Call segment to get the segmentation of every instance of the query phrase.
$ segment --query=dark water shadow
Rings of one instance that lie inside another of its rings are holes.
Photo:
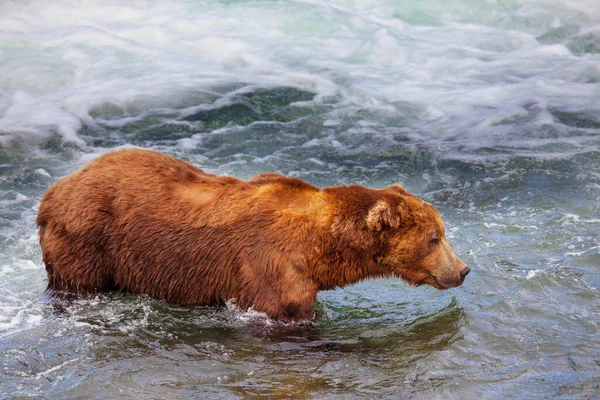
[[[227,346],[238,347],[243,343],[244,352],[248,355],[264,354],[293,353],[307,355],[314,354],[351,353],[368,354],[379,353],[393,358],[401,354],[403,359],[412,359],[434,351],[445,349],[460,337],[460,331],[466,321],[466,314],[460,305],[453,299],[450,304],[435,312],[421,316],[405,324],[401,324],[394,321],[345,321],[341,323],[323,318],[310,323],[294,324],[285,324],[266,319],[257,319],[241,324],[233,322],[229,325],[221,323],[211,327],[201,326],[195,331],[189,326],[177,333],[177,340],[182,344],[195,346],[208,340],[215,341]],[[215,314],[209,311],[208,315],[214,318]]]
[[[113,362],[139,357],[158,357],[175,358],[189,361],[227,358],[228,362],[245,363],[256,359],[321,360],[362,356],[374,362],[393,363],[396,367],[413,362],[434,352],[444,350],[460,337],[460,332],[467,319],[465,312],[455,299],[441,309],[415,318],[404,323],[391,319],[329,319],[324,316],[312,322],[289,324],[273,321],[261,313],[248,312],[221,306],[183,307],[172,305],[143,296],[130,296],[118,292],[84,299],[65,294],[49,296],[49,324],[74,326],[69,335],[85,337],[95,344],[87,349],[93,359]]]

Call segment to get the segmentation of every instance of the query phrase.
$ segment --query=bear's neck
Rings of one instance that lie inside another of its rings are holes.
[[[366,279],[391,276],[390,272],[377,261],[380,250],[368,235],[361,237],[348,238],[328,234],[322,242],[314,247],[315,254],[309,258],[308,271],[311,279],[317,286],[319,290],[329,290],[354,284]]]

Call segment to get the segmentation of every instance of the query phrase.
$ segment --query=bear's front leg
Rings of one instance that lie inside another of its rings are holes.
[[[267,262],[259,265],[245,263],[240,272],[242,276],[239,297],[236,301],[239,307],[246,309],[251,307],[255,310],[267,313],[273,319],[288,322],[309,321],[313,320],[315,316],[314,308],[318,287],[313,281],[303,275],[299,269],[287,263],[277,263]]]
[[[316,315],[316,311],[314,310],[314,306],[315,300],[310,301],[306,301],[305,303],[290,302],[282,304],[279,311],[279,315],[276,319],[286,322],[294,322],[311,321],[315,319]]]

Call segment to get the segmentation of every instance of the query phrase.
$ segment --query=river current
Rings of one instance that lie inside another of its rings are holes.
[[[223,398],[361,398],[472,399],[539,398],[592,399],[600,396],[600,8],[595,0],[507,0],[405,1],[366,0],[198,1],[29,1],[0,2],[0,398],[105,399]],[[340,290],[320,292],[316,306],[321,317],[310,326],[283,326],[256,312],[227,307],[179,307],[145,297],[114,293],[66,303],[54,300],[45,291],[47,282],[34,223],[41,196],[52,184],[104,152],[128,146],[155,149],[184,159],[212,173],[248,178],[262,172],[278,172],[322,186],[356,183],[377,188],[397,183],[435,205],[444,217],[449,243],[472,270],[462,287],[441,292],[429,287],[412,288],[398,279],[369,280]]]

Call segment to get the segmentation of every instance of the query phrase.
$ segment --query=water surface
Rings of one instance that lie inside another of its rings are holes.
[[[434,1],[405,2],[385,1],[194,1],[78,2],[63,0],[49,3],[36,1],[0,3],[0,398],[246,398],[256,396],[276,398],[570,398],[600,398],[600,20],[595,1],[502,1],[460,0],[449,5]],[[259,313],[228,307],[178,307],[144,297],[113,294],[72,301],[52,300],[45,292],[46,280],[34,222],[41,195],[50,185],[105,151],[132,145],[157,150],[188,160],[209,172],[247,178],[261,172],[280,172],[322,186],[356,183],[378,188],[397,182],[436,206],[445,218],[449,242],[472,270],[463,287],[441,292],[429,287],[412,288],[397,279],[375,280],[320,294],[316,306],[322,317],[312,326],[280,326]]]

